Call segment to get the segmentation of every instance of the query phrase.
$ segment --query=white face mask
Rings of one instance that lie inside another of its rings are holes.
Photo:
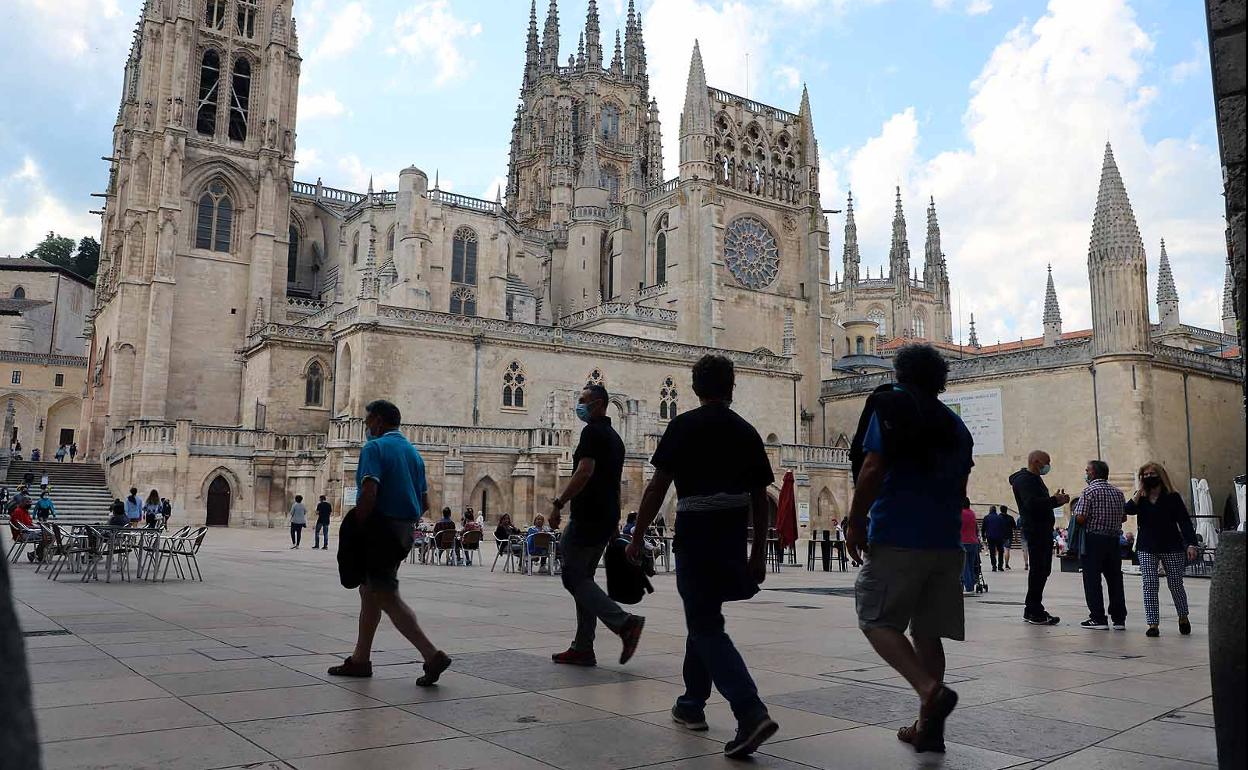
[[[1049,474],[1051,470],[1051,464],[1046,464],[1039,469],[1039,475],[1044,476]]]

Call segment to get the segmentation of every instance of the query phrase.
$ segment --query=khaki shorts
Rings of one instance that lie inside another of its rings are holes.
[[[913,637],[937,637],[964,641],[964,616],[961,577],[964,555],[962,550],[931,550],[903,548],[881,545],[872,545],[857,579],[855,597],[860,630],[867,630],[880,627],[891,628],[903,633],[909,628]]]

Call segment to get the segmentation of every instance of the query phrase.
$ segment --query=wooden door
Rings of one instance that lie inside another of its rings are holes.
[[[217,476],[210,485],[207,498],[207,510],[206,525],[211,526],[229,526],[231,499],[231,491],[228,483],[223,477]]]

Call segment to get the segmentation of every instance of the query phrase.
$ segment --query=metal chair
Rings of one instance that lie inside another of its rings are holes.
[[[534,574],[532,567],[534,559],[548,559],[548,563],[553,564],[555,545],[555,539],[553,534],[549,532],[537,532],[531,536],[531,541],[527,543],[524,552],[524,567],[526,574]],[[548,571],[553,575],[553,567]]]
[[[465,559],[471,566],[473,553],[479,553],[481,543],[483,539],[483,532],[479,530],[467,530],[462,533],[460,540],[460,548],[462,551]],[[478,559],[478,564],[480,563],[480,559]]]
[[[456,551],[456,534],[455,530],[447,528],[435,533],[433,539],[434,553],[433,558],[435,562],[439,558],[443,558],[443,564],[448,566],[453,564]]]
[[[76,567],[81,558],[90,552],[89,542],[85,534],[74,534],[66,528],[58,524],[52,525],[54,538],[53,555],[58,557],[50,566],[47,578],[54,581],[63,570],[66,564],[70,565],[71,569]]]
[[[167,550],[162,548],[162,558],[168,557],[161,577],[162,583],[166,580],[169,567],[169,561],[173,563],[178,574],[185,579],[187,574],[203,583],[202,572],[198,566],[197,555],[207,531],[207,527],[201,527],[180,538],[171,538]],[[184,574],[179,559],[184,559],[186,563],[186,571]]]

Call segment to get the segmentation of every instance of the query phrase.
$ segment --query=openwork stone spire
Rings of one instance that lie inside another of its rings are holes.
[[[623,74],[623,58],[621,38],[618,28],[615,33],[615,41],[613,58],[611,64],[611,71],[616,74]]]
[[[687,81],[685,100],[681,116],[680,131],[680,167],[682,179],[695,178],[713,179],[714,171],[709,154],[711,109],[704,68],[699,44],[695,39]]]
[[[853,206],[852,189],[848,194],[844,232],[843,265],[846,284],[856,284],[859,279],[860,256],[856,223]]]
[[[602,188],[600,165],[596,150],[596,142],[591,138],[586,144],[586,151],[581,163],[577,186],[581,188]]]
[[[1179,299],[1167,253],[1164,237],[1160,243],[1159,273],[1156,299],[1158,303],[1169,302],[1177,303]]]
[[[1090,239],[1088,259],[1093,325],[1093,356],[1133,353],[1146,355],[1151,347],[1147,289],[1147,264],[1143,244],[1131,205],[1111,148],[1107,142]]]
[[[550,0],[544,30],[542,42],[542,61],[544,66],[554,68],[559,66],[559,22],[557,0]]]
[[[603,58],[600,37],[599,15],[596,0],[589,0],[585,30],[585,45],[586,67],[593,69],[601,69]]]
[[[1054,345],[1060,338],[1062,333],[1061,328],[1062,321],[1050,263],[1048,270],[1043,318],[1044,342],[1046,346]]]
[[[815,136],[810,100],[807,87],[804,83],[798,114],[801,134],[801,156],[805,166],[818,167],[818,159],[817,140]]]
[[[1232,269],[1228,254],[1225,271],[1222,307],[1223,332],[1231,336],[1236,334],[1236,319],[1234,303],[1233,282]]]
[[[899,185],[896,189],[895,212],[892,227],[892,237],[889,258],[891,276],[902,281],[906,280],[910,274],[909,263],[910,256],[907,237],[906,226]]]
[[[537,14],[537,0],[531,0],[530,16],[526,41],[526,63],[524,79],[524,88],[531,86],[536,77],[541,64],[541,52],[538,33]]]
[[[929,206],[927,210],[927,226],[925,246],[924,277],[928,289],[931,290],[938,279],[942,255],[941,234],[933,196],[929,200]]]
[[[968,346],[978,350],[981,346],[977,334],[974,313],[970,313]]]

